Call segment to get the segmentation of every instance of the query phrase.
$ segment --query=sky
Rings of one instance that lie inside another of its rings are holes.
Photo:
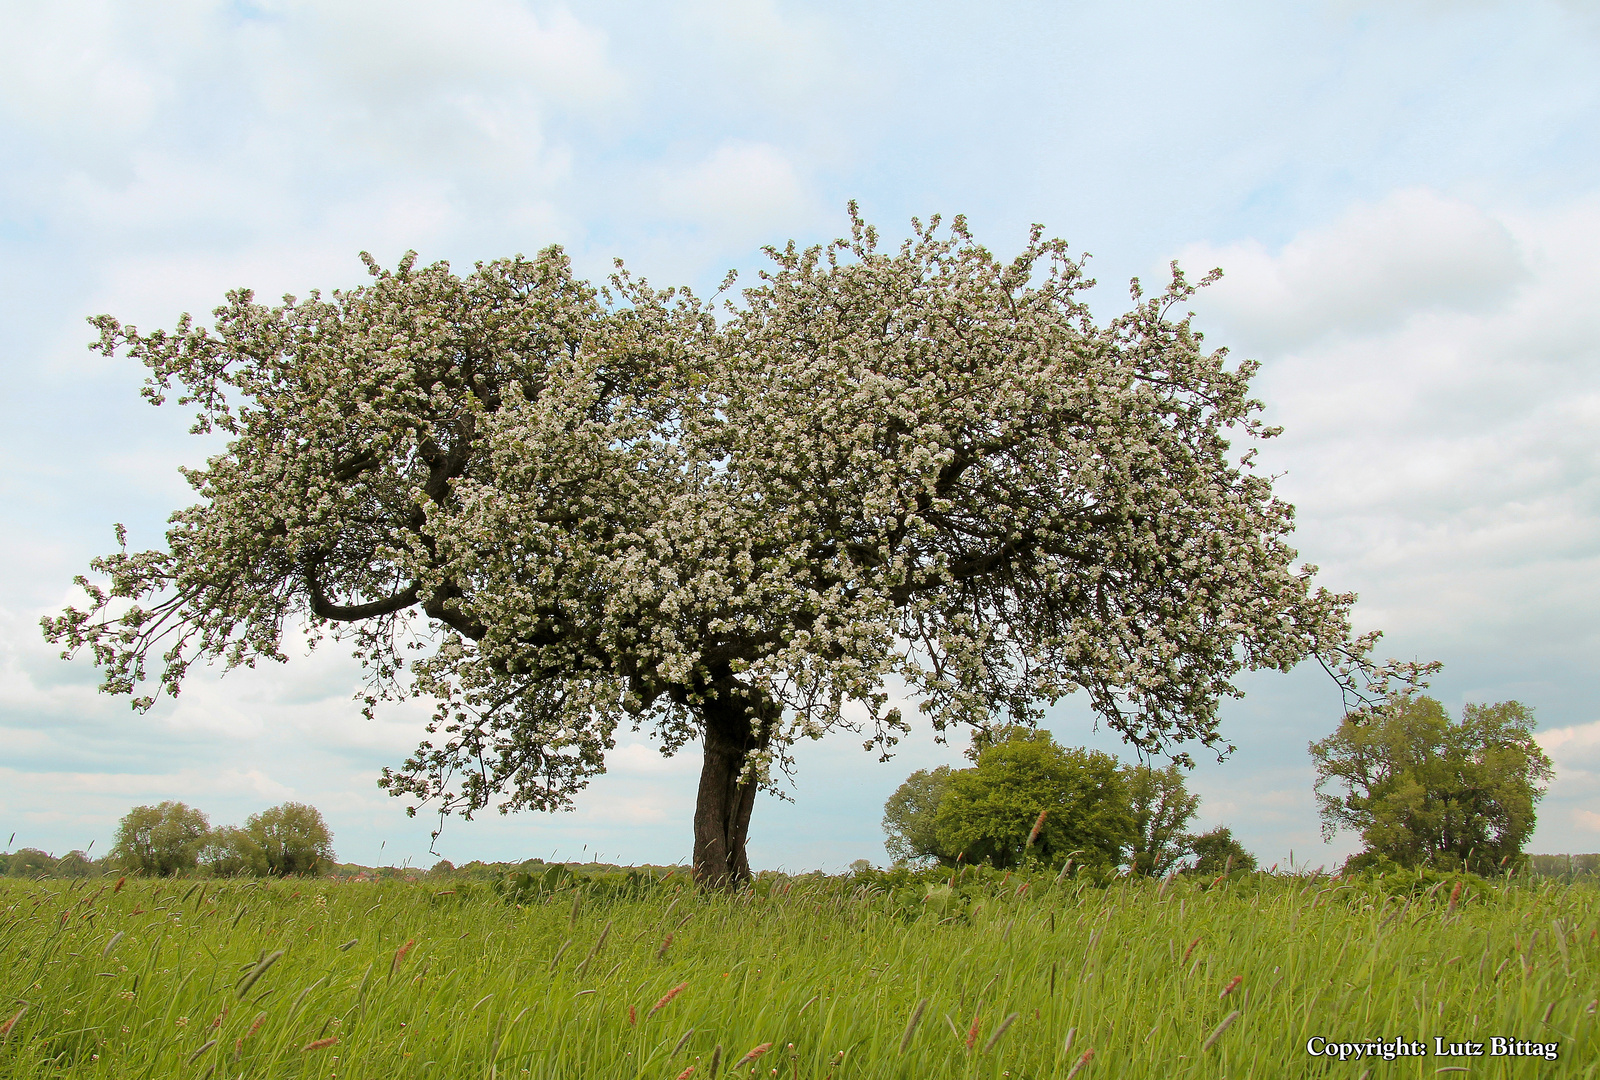
[[[1600,3],[1467,0],[1300,3],[798,3],[752,0],[554,5],[508,1],[0,2],[0,352],[7,420],[0,441],[0,831],[17,847],[103,852],[129,806],[176,798],[227,824],[290,798],[322,809],[342,860],[415,865],[529,857],[665,863],[688,860],[696,748],[670,759],[626,733],[572,813],[450,820],[439,838],[374,785],[420,738],[421,710],[398,706],[361,718],[354,662],[326,648],[267,669],[195,673],[180,697],[142,715],[96,692],[97,672],[42,641],[37,622],[75,598],[71,582],[126,522],[134,547],[158,546],[167,515],[190,500],[178,470],[223,447],[187,433],[185,413],[143,403],[137,362],[90,353],[86,317],[105,312],[146,329],[205,314],[241,285],[265,298],[363,283],[362,250],[393,266],[408,249],[456,267],[561,243],[584,275],[602,278],[618,256],[652,281],[712,289],[730,267],[751,281],[767,243],[820,243],[846,232],[849,199],[891,239],[915,216],[966,214],[978,239],[1003,256],[1022,246],[1034,221],[1091,256],[1096,313],[1120,312],[1131,276],[1159,283],[1170,261],[1226,275],[1193,304],[1208,343],[1262,363],[1254,388],[1283,434],[1261,450],[1281,495],[1298,506],[1297,548],[1331,589],[1357,592],[1356,628],[1384,630],[1380,655],[1445,662],[1431,689],[1449,708],[1515,699],[1533,708],[1556,771],[1530,851],[1600,851],[1600,204]],[[1263,861],[1332,866],[1360,845],[1349,833],[1323,842],[1306,746],[1338,725],[1339,693],[1318,668],[1246,676],[1221,716],[1235,755],[1195,769],[1199,829],[1225,824]],[[884,764],[847,732],[801,748],[788,801],[764,797],[755,811],[749,855],[756,868],[836,870],[859,858],[883,863],[882,802],[913,769],[966,762],[921,730]],[[1120,750],[1071,699],[1047,715],[1059,742]]]

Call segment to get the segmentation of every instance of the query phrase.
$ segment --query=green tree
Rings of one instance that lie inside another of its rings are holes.
[[[1186,833],[1187,825],[1198,809],[1200,797],[1187,792],[1181,768],[1175,763],[1158,770],[1146,764],[1132,764],[1125,767],[1124,772],[1134,830],[1134,838],[1128,858],[1133,872],[1143,875],[1163,875],[1189,854],[1191,837]]]
[[[964,854],[967,862],[986,862],[1003,869],[1017,866],[1030,856],[1049,864],[1061,863],[1071,851],[1079,863],[1108,868],[1121,864],[1135,837],[1126,779],[1113,756],[1085,749],[1067,749],[1056,745],[1048,732],[1036,731],[1006,739],[980,751],[975,768],[954,772],[934,818],[939,842],[947,850]],[[1028,841],[1042,811],[1046,815],[1030,848]]]
[[[158,876],[166,876],[195,868],[209,831],[209,823],[205,814],[180,802],[167,800],[153,806],[135,806],[120,820],[110,855],[124,868],[137,873]]]
[[[228,877],[247,875],[264,876],[270,872],[265,853],[262,847],[249,832],[236,826],[224,826],[211,831],[200,853],[199,860],[213,876]]]
[[[465,278],[407,257],[364,287],[267,306],[233,290],[209,329],[182,315],[174,331],[144,332],[100,315],[98,350],[125,350],[148,366],[147,398],[197,406],[196,432],[225,432],[228,447],[186,474],[200,501],[174,514],[163,546],[95,559],[85,605],[44,622],[49,640],[92,653],[110,690],[150,707],[147,674],[172,693],[197,659],[238,665],[283,658],[283,634],[302,620],[351,642],[373,675],[369,702],[417,691],[439,703],[426,742],[380,782],[393,794],[451,811],[562,809],[603,765],[618,723],[650,728],[667,754],[696,741],[703,755],[693,826],[696,879],[723,885],[749,877],[746,843],[756,793],[792,761],[792,745],[865,718],[869,746],[886,754],[910,726],[889,700],[889,680],[910,690],[937,730],[1036,720],[1043,705],[1080,691],[1107,725],[1147,752],[1189,741],[1221,748],[1217,706],[1241,672],[1319,658],[1355,693],[1416,671],[1373,667],[1371,639],[1350,634],[1351,596],[1317,588],[1287,542],[1294,514],[1238,443],[1272,436],[1248,387],[1256,366],[1206,349],[1182,313],[1197,288],[1175,270],[1166,290],[1097,325],[1079,294],[1088,281],[1067,247],[1035,230],[1015,260],[997,260],[957,218],[949,230],[916,222],[910,241],[890,252],[852,210],[851,236],[823,248],[769,248],[775,265],[725,318],[684,291],[657,290],[620,272],[604,292],[577,278],[560,249],[483,264]]]
[[[248,817],[242,830],[260,852],[268,874],[275,876],[312,875],[330,867],[336,862],[332,844],[332,834],[319,811],[310,805],[290,801]]]
[[[59,860],[54,870],[54,875],[60,877],[87,877],[92,875],[95,869],[95,864],[85,850],[73,850]]]
[[[1536,822],[1536,808],[1553,776],[1553,766],[1534,738],[1535,720],[1530,709],[1514,700],[1492,705],[1466,704],[1460,722],[1453,722],[1440,702],[1425,696],[1398,697],[1382,707],[1347,718],[1335,733],[1309,747],[1317,772],[1316,792],[1325,836],[1331,838],[1340,829],[1358,830],[1368,851],[1410,868],[1429,861],[1489,872],[1520,853]]]
[[[1257,859],[1233,837],[1229,828],[1219,827],[1206,833],[1190,838],[1188,842],[1189,851],[1195,856],[1195,861],[1189,868],[1189,872],[1203,876],[1213,876],[1233,870],[1256,870]]]
[[[51,875],[56,870],[57,860],[48,853],[36,848],[25,847],[10,855],[6,873],[13,877],[38,878]]]
[[[917,770],[887,799],[882,825],[887,837],[885,848],[893,859],[912,862],[934,859],[947,864],[954,861],[957,853],[941,844],[936,822],[939,805],[948,791],[953,773],[949,766],[940,766],[932,770]]]

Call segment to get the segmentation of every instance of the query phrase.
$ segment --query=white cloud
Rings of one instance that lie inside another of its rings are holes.
[[[660,205],[667,214],[718,235],[775,235],[813,212],[814,203],[795,165],[781,149],[768,143],[724,143],[701,160],[681,166],[665,168],[659,173],[658,190]]]
[[[559,7],[543,18],[515,0],[461,0],[446,6],[419,0],[346,0],[337,3],[285,0],[260,6],[271,16],[247,25],[251,38],[272,40],[274,48],[293,51],[323,85],[338,88],[373,111],[402,108],[406,102],[444,90],[500,84],[526,85],[565,103],[591,105],[614,99],[622,90],[622,78],[608,61],[605,36]],[[304,101],[316,98],[303,86],[293,92],[284,79],[278,88]]]
[[[1184,250],[1179,261],[1194,270],[1222,266],[1227,277],[1207,297],[1207,307],[1245,330],[1250,344],[1275,353],[1329,336],[1350,337],[1391,329],[1434,309],[1470,313],[1494,309],[1527,276],[1522,253],[1507,224],[1475,206],[1424,189],[1396,192],[1378,204],[1356,206],[1332,225],[1302,231],[1275,253],[1254,240],[1220,247],[1198,245]]]
[[[1264,468],[1283,475],[1276,489],[1299,508],[1296,544],[1333,588],[1361,593],[1357,625],[1384,629],[1409,657],[1463,656],[1518,672],[1514,685],[1487,673],[1446,669],[1445,680],[1472,679],[1471,700],[1517,698],[1539,710],[1585,669],[1600,634],[1592,615],[1600,606],[1600,315],[1592,298],[1600,289],[1600,199],[1586,197],[1532,211],[1497,208],[1410,189],[1304,230],[1275,250],[1256,243],[1188,249],[1181,258],[1191,271],[1219,262],[1230,275],[1193,305],[1212,341],[1264,362],[1255,389],[1286,434],[1263,449]],[[1568,831],[1600,759],[1600,723],[1578,723],[1539,733],[1557,768],[1533,848],[1560,851],[1575,842]]]
[[[1600,598],[1600,483],[1600,320],[1589,298],[1600,285],[1600,201],[1582,200],[1536,214],[1496,212],[1426,192],[1407,191],[1302,233],[1272,253],[1255,244],[1187,252],[1190,266],[1219,262],[1239,272],[1196,302],[1203,326],[1265,362],[1256,389],[1287,434],[1264,449],[1266,467],[1286,474],[1278,488],[1301,508],[1299,542],[1338,588],[1356,588],[1373,598],[1394,627],[1427,627],[1441,634],[1535,611],[1571,619]]]
[[[817,97],[857,92],[869,72],[841,63],[842,45],[835,28],[823,19],[808,17],[803,10],[783,11],[775,0],[692,0],[678,9],[677,15],[685,24],[699,46],[716,57],[724,75],[737,85],[738,98],[756,94],[794,108],[814,104]]]
[[[63,0],[59,3],[39,4],[13,1],[0,4],[0,17],[7,30],[0,38],[0,114],[42,136],[66,140],[87,136],[123,138],[146,127],[161,103],[170,98],[173,87],[142,51],[122,47],[128,13],[110,0]],[[183,49],[180,11],[195,6],[162,4],[140,14],[169,36],[168,50]]]
[[[1584,724],[1552,729],[1536,733],[1535,738],[1550,755],[1565,755],[1600,750],[1600,720]]]

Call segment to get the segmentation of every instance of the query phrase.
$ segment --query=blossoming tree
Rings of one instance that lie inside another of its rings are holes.
[[[651,730],[668,755],[697,740],[704,758],[694,819],[694,874],[709,886],[747,878],[746,841],[755,795],[790,765],[795,742],[848,726],[885,754],[909,728],[890,691],[915,701],[937,733],[1037,719],[1043,706],[1077,691],[1138,750],[1185,757],[1185,742],[1223,750],[1216,711],[1241,671],[1318,659],[1355,695],[1417,679],[1417,667],[1370,662],[1374,635],[1351,637],[1350,596],[1319,589],[1286,542],[1293,513],[1230,438],[1269,438],[1247,384],[1256,366],[1207,349],[1177,309],[1195,290],[1176,269],[1167,290],[1098,325],[1082,302],[1083,265],[1036,228],[1019,257],[1002,263],[974,241],[960,217],[943,233],[935,219],[890,253],[852,210],[852,236],[821,249],[769,249],[773,267],[722,316],[684,290],[658,290],[620,271],[602,291],[576,278],[560,249],[480,265],[465,278],[408,257],[361,288],[268,306],[231,291],[209,330],[188,318],[153,334],[98,316],[102,352],[124,348],[149,368],[145,396],[198,407],[196,432],[225,431],[228,448],[186,475],[200,501],[174,514],[162,549],[118,552],[94,561],[85,605],[44,621],[46,636],[70,652],[87,647],[106,674],[103,688],[148,709],[159,692],[176,693],[192,661],[281,659],[285,629],[302,621],[347,640],[367,667],[366,705],[411,692],[438,702],[418,752],[379,781],[393,794],[448,811],[560,809],[600,770],[619,724]]]

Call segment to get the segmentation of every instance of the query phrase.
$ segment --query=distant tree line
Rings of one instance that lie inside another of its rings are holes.
[[[113,847],[101,860],[92,860],[86,851],[74,851],[59,859],[34,847],[0,855],[0,872],[13,877],[68,877],[117,872],[157,876],[202,873],[212,876],[273,876],[314,875],[332,870],[335,860],[331,832],[318,809],[307,804],[290,801],[249,816],[243,825],[212,828],[204,812],[177,801],[164,801],[155,805],[134,806],[119,822]]]
[[[1092,750],[1059,746],[1047,731],[1012,725],[976,739],[969,753],[975,765],[961,770],[945,766],[913,773],[885,804],[886,849],[897,862],[984,863],[1003,870],[1033,864],[1059,868],[1068,862],[1102,873],[1120,869],[1139,875],[1161,875],[1183,868],[1206,874],[1255,867],[1255,859],[1222,827],[1197,837],[1186,830],[1201,800],[1186,790],[1181,768],[1119,763],[1115,756]]]

